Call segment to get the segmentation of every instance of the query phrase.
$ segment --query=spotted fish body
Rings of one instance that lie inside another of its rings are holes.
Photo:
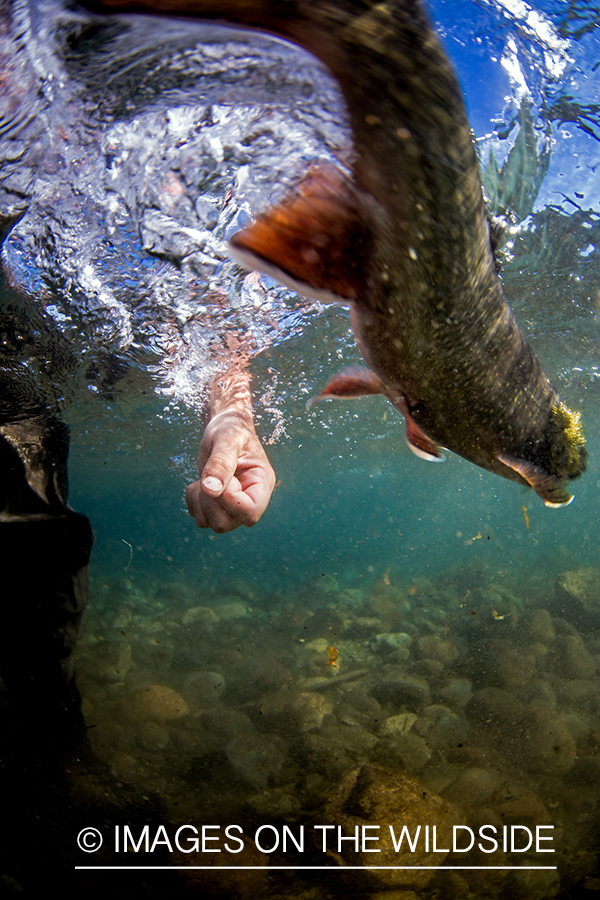
[[[493,256],[476,155],[458,82],[418,0],[327,0],[152,0],[139,6],[224,20],[263,29],[299,44],[325,63],[339,82],[347,104],[356,152],[349,172],[331,165],[314,168],[281,205],[262,214],[252,226],[232,237],[232,254],[246,264],[270,273],[304,293],[326,300],[349,303],[356,341],[370,371],[333,379],[322,397],[381,392],[406,416],[408,444],[421,456],[436,459],[442,446],[486,469],[510,479],[530,484],[550,507],[570,503],[569,482],[585,469],[586,453],[578,416],[563,404],[525,340],[506,301]]]

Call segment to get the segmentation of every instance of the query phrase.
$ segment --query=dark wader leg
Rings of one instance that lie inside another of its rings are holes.
[[[85,734],[80,709],[80,699],[73,678],[73,654],[82,614],[88,599],[88,567],[94,534],[87,518],[66,507],[68,438],[67,427],[52,416],[42,415],[0,426],[0,571],[3,582],[2,627],[0,634],[0,675],[4,681],[13,746],[29,753],[42,752],[45,759],[74,750]]]
[[[73,674],[73,652],[88,593],[88,567],[94,537],[88,519],[67,507],[68,428],[50,414],[40,413],[18,421],[0,424],[0,674],[4,687],[0,692],[0,809],[2,813],[0,845],[0,898],[5,889],[15,896],[42,897],[57,887],[63,896],[105,897],[108,890],[112,898],[154,898],[171,889],[159,873],[117,873],[110,886],[96,880],[109,874],[75,872],[75,865],[169,864],[160,852],[123,859],[112,852],[115,826],[129,825],[137,835],[146,824],[153,832],[167,820],[153,799],[115,777],[90,749]],[[99,853],[85,854],[76,846],[79,830],[92,826],[101,832],[105,842]]]

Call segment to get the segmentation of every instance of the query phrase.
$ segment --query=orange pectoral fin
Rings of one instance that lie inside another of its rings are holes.
[[[549,508],[557,508],[569,505],[575,497],[565,488],[565,480],[549,473],[544,469],[524,460],[506,455],[500,454],[497,459],[517,473],[531,486]]]
[[[328,302],[356,301],[365,293],[372,242],[372,233],[367,205],[349,177],[329,163],[322,163],[313,169],[279,205],[263,213],[251,226],[233,235],[230,241],[231,257],[245,266],[266,272],[300,293]]]
[[[384,386],[378,377],[364,366],[353,366],[345,369],[330,378],[324,390],[316,397],[308,401],[306,405],[308,410],[314,404],[322,399],[335,398],[352,398],[385,393]]]

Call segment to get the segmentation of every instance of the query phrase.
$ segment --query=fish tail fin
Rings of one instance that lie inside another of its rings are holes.
[[[355,187],[350,177],[330,163],[321,162],[311,168],[307,174],[279,204],[265,211],[247,228],[234,234],[230,240],[230,255],[247,268],[259,270],[273,276],[302,295],[313,297],[324,302],[357,302],[367,291],[366,275],[371,257],[372,231],[366,211],[367,204]]]

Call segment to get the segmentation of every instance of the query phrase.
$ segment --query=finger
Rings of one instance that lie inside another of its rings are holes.
[[[238,527],[242,523],[229,513],[221,504],[221,498],[209,498],[203,494],[201,482],[197,481],[187,487],[186,494],[186,501],[189,513],[194,519],[198,528],[210,528],[217,533],[225,533]]]
[[[204,455],[202,445],[199,457],[199,465],[204,464],[200,472],[200,478],[203,492],[209,496],[214,497],[219,497],[228,486],[237,468],[240,449],[235,442],[231,442],[231,437],[217,434],[213,439],[208,457],[204,463]]]

